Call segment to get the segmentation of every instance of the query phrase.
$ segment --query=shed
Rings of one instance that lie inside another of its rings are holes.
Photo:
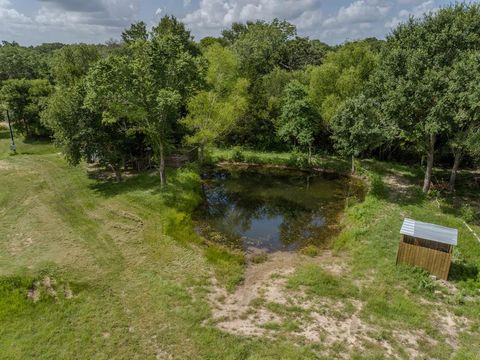
[[[402,263],[417,266],[422,268],[441,279],[447,280],[450,268],[453,246],[457,246],[458,230],[434,224],[427,223],[405,218],[400,231],[401,239],[397,255],[397,264]]]

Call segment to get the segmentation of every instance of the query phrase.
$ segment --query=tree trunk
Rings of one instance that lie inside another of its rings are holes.
[[[120,167],[112,164],[109,164],[109,165],[111,169],[114,173],[116,182],[121,182],[122,178]]]
[[[427,166],[424,179],[423,192],[426,193],[429,191],[431,184],[433,170],[434,158],[435,146],[436,140],[436,136],[437,135],[433,134],[430,136],[430,140],[429,149],[427,153]]]
[[[460,150],[459,149],[455,155],[455,157],[454,162],[449,182],[449,187],[450,191],[453,191],[455,187],[455,184],[457,173],[458,170],[462,159],[462,151]]]
[[[355,168],[355,158],[353,154],[351,157],[351,173],[352,175],[355,174],[356,169]]]
[[[163,144],[164,143],[160,142],[159,147],[159,166],[158,171],[159,169],[159,175],[162,189],[165,186],[166,182],[165,166],[164,151]]]

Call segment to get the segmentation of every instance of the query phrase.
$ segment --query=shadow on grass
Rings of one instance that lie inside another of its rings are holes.
[[[158,177],[156,177],[147,173],[142,173],[124,178],[121,182],[116,182],[112,179],[107,178],[104,176],[100,176],[100,172],[97,171],[89,173],[89,177],[96,180],[95,184],[89,185],[91,189],[105,197],[111,197],[134,191],[142,191],[151,190],[158,193],[161,189]]]
[[[470,279],[476,279],[478,275],[479,271],[477,264],[471,264],[463,262],[452,262],[449,274],[449,281],[466,281]]]
[[[154,173],[145,172],[128,176],[118,183],[111,179],[101,178],[101,170],[97,171],[91,172],[89,176],[97,181],[89,186],[91,189],[105,197],[112,197],[123,194],[135,192],[148,192],[148,195],[160,195],[162,203],[171,208],[184,211],[189,210],[198,205],[200,195],[200,179],[196,171],[188,168],[178,170],[172,169],[168,169],[167,174],[167,183],[165,187],[161,189],[159,176]]]
[[[0,139],[9,139],[10,137],[10,135],[8,130],[0,130]]]
[[[420,187],[413,185],[402,187],[398,187],[395,185],[389,185],[385,184],[383,177],[377,174],[375,174],[370,177],[370,194],[379,199],[402,206],[411,205],[417,205],[421,203],[425,200],[426,196],[422,191]]]

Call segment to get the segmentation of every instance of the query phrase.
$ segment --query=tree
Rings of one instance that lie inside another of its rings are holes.
[[[174,36],[181,45],[182,50],[188,53],[193,56],[197,56],[200,52],[198,46],[194,41],[190,31],[185,28],[185,25],[174,16],[164,16],[160,21],[157,26],[153,27],[151,36],[154,38],[159,39],[170,36]]]
[[[449,114],[447,97],[449,86],[449,79],[453,64],[465,51],[480,49],[480,5],[457,4],[443,9],[433,14],[427,14],[421,19],[411,19],[407,22],[398,26],[386,40],[380,58],[380,64],[373,81],[375,85],[373,92],[379,99],[383,114],[399,125],[399,138],[411,144],[428,158],[424,180],[423,191],[428,193],[431,183],[436,147],[439,137],[452,131],[452,120]]]
[[[149,41],[137,41],[130,43],[127,53],[123,55],[112,55],[97,63],[87,75],[87,92],[85,102],[86,107],[92,111],[101,113],[104,122],[113,123],[127,121],[139,131],[145,134],[147,143],[151,146],[157,166],[162,187],[166,184],[165,163],[165,157],[170,141],[170,134],[179,115],[179,110],[196,86],[200,72],[197,60],[191,55],[181,26],[166,27],[167,32],[159,31],[165,27],[159,25]],[[179,28],[180,35],[172,31]]]
[[[312,148],[315,133],[319,131],[319,117],[315,109],[308,96],[307,87],[296,80],[294,80],[287,85],[285,92],[285,97],[280,116],[277,123],[277,134],[283,139],[287,141],[293,141],[294,145],[299,145],[303,147],[308,147],[308,158],[309,164],[311,164]]]
[[[378,106],[362,94],[356,97],[346,100],[341,106],[331,121],[332,137],[335,143],[335,148],[344,156],[351,157],[352,163],[352,174],[355,173],[355,159],[363,153],[367,151],[372,151],[389,138],[394,131],[393,127],[381,121],[382,118],[378,112]]]
[[[148,38],[148,34],[147,30],[146,23],[142,21],[140,21],[135,23],[131,24],[130,28],[123,31],[121,36],[124,43],[128,43],[139,40],[144,40],[145,42]]]
[[[467,153],[475,155],[480,147],[480,52],[469,52],[462,55],[454,65],[450,77],[447,99],[448,103],[448,108],[454,121],[453,125],[452,134],[449,144],[454,156],[454,162],[451,173],[449,184],[450,190],[454,190],[457,173],[463,158]]]
[[[16,43],[3,42],[0,46],[0,82],[9,79],[31,79],[38,78],[42,72],[41,57],[31,49],[23,47]]]
[[[302,37],[296,36],[296,37],[287,41],[282,59],[280,63],[283,68],[293,71],[303,69],[309,65],[317,66],[321,65],[327,53],[331,49],[328,45],[317,40],[310,40],[306,37]]]
[[[5,81],[0,91],[0,101],[9,112],[13,123],[17,130],[27,138],[42,136],[47,135],[47,131],[42,125],[40,121],[40,113],[43,109],[47,98],[52,91],[52,87],[47,80],[10,79]]]
[[[285,89],[290,82],[296,79],[304,85],[308,84],[309,78],[307,72],[302,70],[294,71],[290,71],[277,67],[272,71],[263,77],[262,82],[263,91],[267,100],[267,108],[269,115],[269,117],[274,123],[280,115],[284,99],[284,93]]]
[[[247,22],[247,24],[237,22],[232,23],[232,24],[230,29],[223,30],[222,33],[222,37],[228,46],[229,45],[233,45],[238,38],[248,30],[248,26],[253,23],[251,22]]]
[[[368,44],[361,42],[355,42],[346,44],[335,51],[327,54],[322,65],[311,69],[310,88],[309,92],[311,97],[322,117],[327,123],[334,117],[337,110],[345,100],[357,96],[364,88],[377,63],[377,57],[370,49]]]
[[[276,132],[272,120],[269,116],[268,97],[262,82],[263,77],[269,73],[276,67],[284,68],[282,65],[288,40],[293,39],[296,33],[295,27],[287,22],[276,19],[269,23],[263,21],[249,22],[237,33],[238,37],[232,46],[239,59],[240,72],[249,82],[248,94],[249,94],[248,108],[245,114],[239,121],[239,125],[227,137],[233,141],[262,148],[272,147],[278,144],[277,138],[271,135]]]
[[[209,64],[206,78],[209,90],[202,91],[188,101],[188,115],[182,122],[193,134],[186,137],[187,143],[198,145],[200,162],[203,162],[204,152],[205,148],[219,138],[231,131],[237,121],[244,113],[246,109],[248,101],[246,96],[248,85],[248,80],[240,77],[238,60],[234,52],[217,44],[213,44],[205,53],[205,57]]]
[[[75,82],[87,74],[88,71],[91,66],[100,59],[100,53],[98,47],[94,45],[79,44],[77,45],[71,45],[65,46],[54,52],[51,62],[52,75],[56,84],[68,86],[75,84]]]
[[[280,66],[286,51],[287,41],[296,35],[296,31],[295,26],[285,21],[274,19],[270,24],[263,21],[258,21],[254,23],[248,23],[246,31],[241,32],[237,40],[234,42],[233,47],[239,58],[241,70],[245,73],[251,82],[270,72],[276,66]]]
[[[113,123],[102,120],[102,115],[86,108],[83,104],[86,93],[84,80],[80,80],[73,86],[59,88],[48,100],[47,108],[41,114],[42,122],[52,130],[55,143],[60,147],[68,162],[73,165],[77,165],[82,159],[90,161],[97,160],[103,165],[111,169],[115,174],[117,181],[121,181],[121,167],[125,160],[126,153],[128,149],[127,144],[131,135],[125,122],[117,122]]]

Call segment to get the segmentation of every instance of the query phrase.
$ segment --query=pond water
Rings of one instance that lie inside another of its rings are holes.
[[[364,195],[364,186],[360,180],[333,174],[308,173],[297,171],[231,167],[229,168],[215,168],[203,173],[203,183],[204,203],[198,210],[196,216],[199,230],[202,235],[211,240],[225,243],[245,250],[252,249],[261,249],[268,252],[279,251],[290,251],[312,244],[322,247],[340,230],[339,223],[340,217],[349,202],[362,200]]]

